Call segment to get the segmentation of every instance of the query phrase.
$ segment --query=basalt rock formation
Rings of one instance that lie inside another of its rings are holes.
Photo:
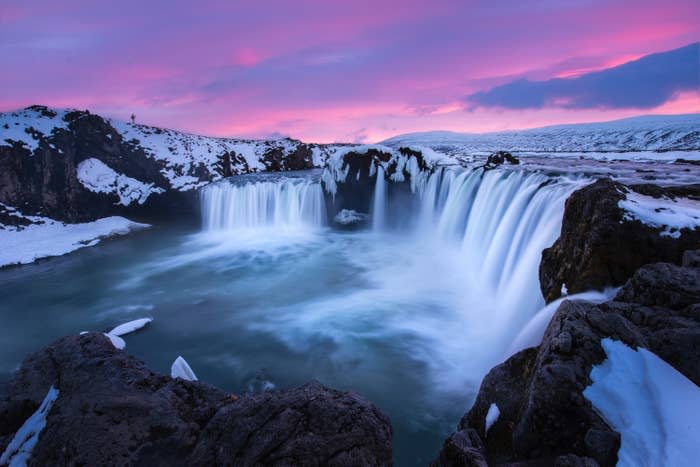
[[[0,391],[0,453],[4,450],[18,429],[37,408],[52,384],[60,393],[48,415],[47,422],[30,457],[30,465],[180,465],[371,466],[390,465],[392,461],[390,421],[382,412],[358,395],[329,389],[315,382],[289,390],[236,396],[204,383],[171,378],[151,371],[140,361],[115,348],[103,334],[91,333],[85,335],[64,337],[28,358],[8,386]]]
[[[611,286],[619,286],[625,283],[640,266],[660,261],[680,264],[684,250],[700,248],[700,229],[682,229],[677,238],[662,234],[662,230],[625,217],[625,212],[618,204],[630,189],[647,196],[672,198],[679,196],[700,199],[700,185],[677,187],[661,187],[654,185],[637,185],[629,187],[608,179],[601,179],[573,193],[567,201],[559,239],[549,248],[543,250],[539,273],[541,290],[546,301],[550,302],[560,297],[563,284],[570,294]]]
[[[606,423],[583,395],[583,390],[592,383],[589,376],[593,366],[601,363],[606,357],[600,340],[607,337],[623,342],[632,347],[644,347],[659,356],[696,384],[700,384],[700,367],[696,364],[700,358],[700,270],[697,266],[698,252],[685,254],[684,267],[663,262],[641,267],[622,288],[613,300],[599,305],[583,302],[563,301],[552,319],[539,346],[523,350],[491,370],[483,381],[475,403],[461,421],[456,432],[447,439],[433,466],[460,466],[505,465],[538,466],[543,465],[576,466],[615,465],[621,437]],[[500,416],[487,431],[484,419],[492,403],[500,408]]]

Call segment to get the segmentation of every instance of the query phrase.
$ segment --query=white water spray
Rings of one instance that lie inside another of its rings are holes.
[[[384,230],[386,226],[387,206],[387,189],[385,177],[385,173],[383,167],[379,166],[376,175],[376,180],[372,210],[372,229],[379,232]]]

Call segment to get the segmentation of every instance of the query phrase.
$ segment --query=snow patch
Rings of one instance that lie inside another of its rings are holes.
[[[495,403],[492,403],[489,408],[485,418],[485,434],[487,434],[492,425],[499,419],[500,415],[500,411],[498,407]]]
[[[117,194],[120,199],[119,204],[126,206],[131,204],[135,201],[139,204],[143,204],[151,194],[164,193],[164,189],[156,187],[151,183],[145,183],[122,174],[119,174],[101,161],[94,158],[90,158],[80,162],[77,167],[77,176],[79,181],[90,191],[97,193],[108,193]]]
[[[58,129],[68,129],[68,125],[64,118],[66,111],[43,109],[37,107],[33,107],[14,112],[4,113],[0,113],[0,145],[10,144],[13,140],[19,142],[26,146],[32,153],[39,147],[39,138],[48,136]]]
[[[116,336],[122,336],[136,331],[144,327],[154,320],[151,317],[147,318],[137,319],[120,325],[111,330],[108,334]]]
[[[115,348],[119,350],[123,350],[126,346],[126,342],[120,337],[119,336],[108,333],[103,333],[103,335],[107,337]]]
[[[700,202],[687,198],[681,198],[671,199],[666,197],[656,198],[631,191],[625,194],[626,198],[618,202],[618,206],[625,211],[624,220],[637,220],[649,226],[664,229],[659,235],[668,237],[679,238],[681,234],[680,229],[686,228],[693,229],[700,227]]]
[[[0,457],[0,465],[8,465],[12,467],[26,466],[37,443],[40,435],[47,423],[47,417],[51,409],[59,395],[59,391],[52,385],[49,389],[39,408],[28,418],[15,434]]]
[[[197,378],[190,366],[182,356],[178,356],[171,366],[171,378],[180,378],[189,381],[197,381]]]
[[[600,342],[607,355],[607,359],[591,369],[590,377],[593,383],[584,390],[583,394],[601,414],[612,428],[621,434],[621,444],[618,454],[618,466],[696,466],[700,453],[700,417],[700,389],[691,381],[655,354],[643,348],[635,350],[621,342],[605,338]]]
[[[66,224],[46,217],[36,216],[25,216],[18,213],[12,214],[29,220],[34,223],[27,226],[7,226],[0,224],[0,267],[13,264],[27,264],[43,257],[60,256],[84,247],[96,245],[101,239],[118,235],[124,235],[132,231],[151,227],[147,224],[135,223],[125,218],[116,216],[101,219],[92,222],[76,224]]]

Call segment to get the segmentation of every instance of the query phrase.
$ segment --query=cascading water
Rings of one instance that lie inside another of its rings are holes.
[[[278,230],[304,229],[322,227],[325,223],[325,203],[322,189],[319,183],[301,178],[285,178],[277,181],[260,181],[236,184],[225,181],[207,186],[201,192],[202,217],[204,229],[208,231],[258,229],[272,228]]]
[[[385,229],[386,225],[386,215],[387,191],[384,168],[380,166],[377,170],[376,177],[376,181],[372,209],[372,229],[375,231],[381,231]]]

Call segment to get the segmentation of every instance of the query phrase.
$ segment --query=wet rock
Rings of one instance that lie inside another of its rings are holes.
[[[696,250],[692,251],[689,250],[684,252],[682,259],[682,266],[687,267],[700,268],[700,250]]]
[[[509,152],[505,151],[499,151],[495,153],[488,156],[486,163],[482,167],[486,170],[490,170],[495,168],[506,163],[514,165],[518,165],[520,162],[518,158],[514,156]]]
[[[60,392],[31,458],[33,465],[356,465],[391,465],[391,428],[388,418],[371,404],[356,394],[336,391],[315,383],[289,390],[237,397],[204,383],[174,379],[151,371],[140,361],[114,348],[101,333],[65,337],[26,359],[18,373],[2,393],[0,399],[0,451],[4,450],[15,432],[36,409],[50,386],[55,385]]]
[[[546,301],[551,302],[561,296],[562,285],[566,284],[569,294],[624,284],[638,268],[645,264],[660,262],[680,264],[684,250],[696,249],[700,243],[700,229],[683,229],[678,239],[660,235],[662,229],[649,226],[638,221],[625,219],[623,210],[618,206],[618,202],[624,199],[627,187],[608,179],[601,179],[573,193],[566,203],[560,237],[552,246],[543,251],[539,272],[541,289]],[[690,196],[694,193],[700,194],[700,187],[693,186],[677,187],[660,187],[653,185],[645,185],[638,189],[646,195]]]
[[[621,436],[606,424],[582,393],[591,384],[590,370],[607,358],[599,342],[606,337],[621,341],[632,347],[644,347],[659,356],[696,384],[700,384],[700,293],[700,269],[657,263],[640,268],[626,283],[614,300],[598,305],[585,302],[563,301],[548,326],[540,345],[517,353],[490,371],[484,379],[474,404],[459,424],[457,432],[473,431],[484,446],[479,452],[466,451],[471,457],[449,455],[455,442],[446,443],[437,459],[449,460],[436,465],[463,466],[484,456],[488,464],[549,465],[585,466],[592,465],[615,465]],[[490,403],[497,403],[502,415],[486,434],[484,430],[484,420]]]

